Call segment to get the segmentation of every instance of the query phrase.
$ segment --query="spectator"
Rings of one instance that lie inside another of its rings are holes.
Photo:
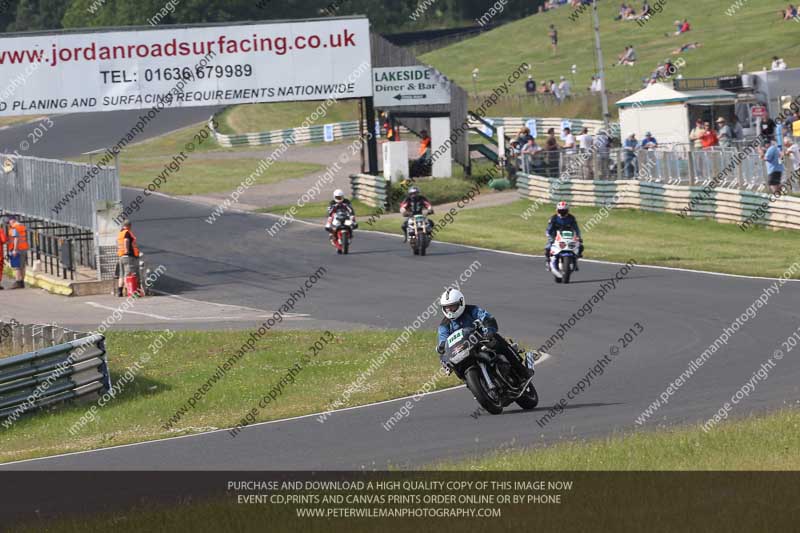
[[[549,34],[552,50],[553,55],[555,55],[557,51],[558,38],[558,34],[557,30],[552,23],[549,27]]]
[[[679,48],[672,51],[672,55],[677,55],[689,50],[698,48],[702,47],[702,43],[698,42],[688,43],[683,45]]]
[[[779,193],[781,186],[781,180],[784,169],[783,165],[781,162],[781,152],[777,145],[771,142],[769,148],[765,151],[762,150],[762,159],[767,163],[768,179],[768,184],[772,193],[775,194]]]
[[[546,80],[542,80],[540,83],[539,88],[539,92],[543,94],[546,94],[550,92],[549,89],[548,85]]]
[[[732,147],[732,134],[731,129],[728,125],[726,119],[722,117],[719,117],[716,122],[717,122],[718,129],[717,133],[720,147],[726,149]]]
[[[585,126],[578,137],[579,147],[581,152],[591,152],[594,142],[593,136],[589,133],[589,129]]]
[[[533,138],[531,134],[530,129],[526,127],[522,127],[518,133],[516,139],[511,142],[511,147],[517,154],[521,154],[523,149]]]
[[[560,82],[558,86],[558,91],[561,98],[563,100],[571,96],[571,85],[567,79],[563,76],[560,77]]]
[[[639,146],[639,144],[633,132],[623,143],[624,153],[624,165],[625,175],[628,179],[632,179],[636,175],[637,158],[636,151]]]
[[[549,128],[547,132],[548,136],[546,140],[544,149],[545,153],[545,171],[547,176],[552,178],[556,176],[558,171],[559,155],[559,147],[558,142],[555,136],[555,132],[554,128]]]
[[[531,169],[541,166],[535,163],[538,154],[543,150],[536,142],[534,137],[531,136],[527,143],[522,148],[523,172],[529,173]]]
[[[550,91],[559,103],[561,102],[561,96],[558,87],[554,81],[555,80],[550,80],[549,83],[549,89]]]
[[[764,139],[765,144],[775,141],[775,130],[776,124],[772,118],[767,117],[767,119],[761,123],[761,130],[760,134]]]
[[[785,160],[788,160],[791,156],[793,172],[787,177],[786,182],[790,191],[793,187],[793,179],[800,179],[800,145],[794,143],[791,137],[787,136],[784,139]]]
[[[703,150],[709,150],[714,147],[719,145],[719,140],[717,135],[710,122],[704,122],[704,130],[700,138],[701,140],[701,146]]]
[[[784,60],[781,58],[777,56],[773,56],[773,60],[771,66],[771,70],[775,71],[778,70],[786,70],[787,66]]]
[[[25,278],[27,258],[27,252],[29,245],[26,226],[17,222],[17,217],[11,214],[8,218],[9,227],[7,247],[10,261],[10,265],[14,271],[15,277],[15,283],[11,289],[20,289],[25,287]]]
[[[576,145],[576,141],[575,137],[571,132],[571,128],[563,128],[563,134],[562,139],[564,140],[564,144],[563,148],[571,153],[575,152]]]
[[[744,137],[744,132],[742,127],[738,120],[738,118],[734,113],[732,120],[730,124],[731,134],[731,141],[742,140]]]
[[[628,12],[628,6],[624,3],[622,3],[619,9],[618,14],[614,19],[615,21],[624,20]]]
[[[536,82],[533,80],[532,75],[529,75],[527,80],[525,84],[525,89],[528,94],[534,94],[536,91]]]
[[[698,150],[702,149],[702,141],[701,139],[704,132],[703,123],[702,119],[698,118],[695,123],[695,127],[691,130],[689,139],[693,142],[693,149]]]
[[[637,59],[636,53],[634,49],[633,45],[629,45],[629,47],[627,47],[627,51],[624,55],[622,59],[621,64],[629,66],[634,66]]]
[[[599,76],[594,76],[593,75],[592,80],[590,87],[590,91],[593,93],[598,93],[602,91],[602,89],[601,80]]]
[[[791,4],[789,4],[787,8],[781,12],[783,20],[792,20],[797,17],[798,11],[796,7]]]
[[[641,148],[648,150],[654,150],[659,146],[657,141],[650,131],[647,131],[644,137],[641,142]]]
[[[792,115],[794,116],[794,120],[792,124],[792,136],[800,138],[800,112],[796,112]]]

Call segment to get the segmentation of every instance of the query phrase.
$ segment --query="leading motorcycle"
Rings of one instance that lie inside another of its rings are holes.
[[[332,241],[339,254],[348,254],[353,235],[353,230],[356,226],[355,222],[355,218],[342,211],[337,211],[331,222],[334,238]]]
[[[465,381],[467,386],[479,404],[491,414],[501,414],[504,408],[514,402],[527,411],[533,409],[538,405],[538,394],[533,383],[533,377],[521,376],[509,360],[507,355],[490,347],[491,344],[480,321],[475,321],[472,326],[457,330],[448,337],[445,344],[445,357],[448,365],[461,380]],[[521,357],[517,344],[509,342],[512,357],[519,357],[527,367],[533,370],[535,353],[528,351]]]

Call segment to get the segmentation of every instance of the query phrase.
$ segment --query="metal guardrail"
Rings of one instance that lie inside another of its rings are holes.
[[[15,351],[19,346],[31,347],[34,351],[0,359],[0,419],[14,421],[20,416],[30,411],[61,402],[89,396],[95,397],[111,389],[111,382],[108,367],[104,336],[77,332],[56,326],[42,325],[25,325],[14,322],[0,322],[0,352]]]
[[[98,202],[121,202],[121,196],[119,176],[116,167],[99,167],[94,175],[93,165],[9,154],[0,154],[0,177],[0,211],[18,214],[41,220],[93,231],[95,213]],[[78,186],[79,181],[83,189]]]
[[[325,141],[325,129],[326,125],[322,124],[301,128],[292,128],[255,133],[226,135],[216,131],[209,120],[209,127],[218,143],[223,147],[246,146],[256,146],[274,144],[301,144]],[[332,141],[348,138],[354,138],[360,136],[359,125],[359,120],[331,124]]]

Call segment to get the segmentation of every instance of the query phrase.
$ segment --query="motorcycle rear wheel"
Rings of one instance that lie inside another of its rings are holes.
[[[501,401],[494,400],[489,393],[480,370],[476,365],[466,370],[465,379],[467,386],[472,393],[478,403],[491,414],[501,414],[503,410],[503,406]]]

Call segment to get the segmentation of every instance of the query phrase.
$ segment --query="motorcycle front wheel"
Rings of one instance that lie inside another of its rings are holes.
[[[349,250],[349,234],[347,231],[343,231],[341,235],[341,242],[342,250],[343,254],[348,254]]]
[[[539,402],[538,393],[535,388],[532,381],[528,386],[525,391],[515,402],[523,409],[527,410],[531,410],[537,407]]]
[[[472,393],[478,403],[491,414],[500,414],[503,410],[502,402],[493,398],[493,395],[489,392],[488,387],[483,378],[481,371],[476,365],[467,370],[465,374],[465,379],[467,386]]]
[[[567,255],[561,258],[561,272],[563,280],[563,283],[567,284],[570,282],[570,278],[572,271],[572,261],[574,260],[571,255]]]

